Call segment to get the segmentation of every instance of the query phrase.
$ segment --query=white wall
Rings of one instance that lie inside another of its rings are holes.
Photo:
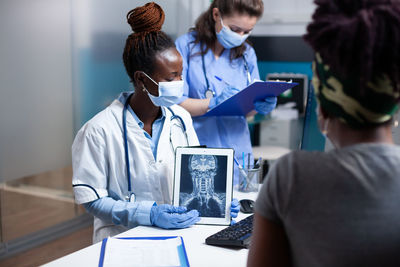
[[[2,180],[7,180],[58,168],[70,165],[70,147],[72,140],[72,120],[70,35],[70,0],[65,0],[1,0],[0,5],[0,98],[0,176]]]
[[[263,0],[264,4],[264,13],[262,17],[258,22],[253,30],[252,35],[257,36],[300,36],[304,34],[306,29],[307,24],[311,21],[311,16],[315,9],[314,0]],[[210,3],[210,0],[168,0],[168,6],[165,0],[163,1],[156,1],[166,9],[167,19],[166,32],[173,35],[178,34],[178,36],[186,32],[189,27],[193,26],[195,21],[199,15],[207,9]],[[175,14],[175,16],[169,16],[169,14]],[[176,12],[175,7],[178,11],[178,14],[174,13]]]
[[[264,14],[256,26],[252,34],[258,36],[262,35],[271,36],[300,36],[304,34],[306,29],[307,24],[311,21],[311,16],[314,11],[315,7],[313,3],[314,0],[263,0],[264,4]]]

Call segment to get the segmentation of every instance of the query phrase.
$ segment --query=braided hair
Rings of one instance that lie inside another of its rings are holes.
[[[312,17],[313,21],[308,26],[304,38],[322,58],[325,64],[329,65],[332,70],[346,78],[357,77],[355,90],[359,90],[360,95],[364,95],[368,89],[367,85],[375,76],[386,75],[392,84],[397,101],[399,101],[400,85],[400,0],[315,0],[317,7]]]
[[[131,26],[133,33],[128,36],[123,54],[123,59],[126,70],[132,82],[134,81],[134,73],[139,70],[152,75],[154,70],[155,57],[157,53],[168,49],[175,46],[173,40],[161,30],[165,17],[164,12],[160,6],[153,2],[151,2],[127,12],[127,23]]]

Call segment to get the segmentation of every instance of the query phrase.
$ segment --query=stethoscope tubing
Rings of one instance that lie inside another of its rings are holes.
[[[122,123],[123,125],[123,133],[124,143],[125,157],[127,173],[128,191],[127,201],[135,200],[135,196],[132,191],[131,179],[130,170],[130,163],[128,145],[126,115],[130,99],[133,94],[130,94],[124,104],[123,113]],[[167,107],[167,109],[171,112],[171,116],[170,121],[177,119],[180,123],[182,127],[182,130],[186,138],[187,145],[189,145],[189,142],[186,130],[186,127],[184,122],[182,118],[174,113],[171,108]],[[172,145],[171,128],[170,130],[170,142]],[[173,144],[172,146],[172,150],[173,148]]]
[[[205,80],[206,84],[206,90],[205,97],[209,99],[208,95],[210,95],[210,97],[214,97],[215,95],[214,89],[213,91],[210,86],[209,81],[206,74],[206,68],[205,64],[204,55],[202,48],[202,44],[200,42],[200,52],[202,60],[202,67]],[[249,85],[251,82],[251,76],[249,70],[248,63],[243,53],[242,57],[244,61],[244,65],[246,72],[247,79],[248,81],[247,85]],[[209,93],[210,92],[212,93]]]
[[[124,143],[125,157],[127,172],[128,191],[128,192],[132,192],[131,187],[132,189],[131,184],[130,171],[129,156],[127,138],[126,116],[127,108],[129,104],[129,101],[132,95],[132,93],[127,99],[124,105],[123,114],[123,131]]]

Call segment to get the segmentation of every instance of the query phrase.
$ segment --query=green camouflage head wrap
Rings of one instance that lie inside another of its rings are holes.
[[[361,93],[358,89],[357,79],[344,79],[332,72],[329,66],[324,64],[319,54],[317,52],[313,66],[313,76],[312,83],[318,100],[321,106],[330,114],[336,117],[354,128],[361,128],[367,126],[372,126],[381,124],[390,120],[398,109],[399,92],[395,92],[390,80],[385,74],[378,77],[374,77],[371,81],[367,83],[367,90]]]

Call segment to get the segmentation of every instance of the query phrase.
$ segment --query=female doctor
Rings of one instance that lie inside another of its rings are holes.
[[[127,19],[132,28],[133,32],[127,39],[123,55],[123,59],[126,70],[134,85],[134,92],[124,92],[109,106],[85,124],[77,134],[72,147],[73,171],[73,185],[76,202],[83,205],[89,213],[94,214],[94,230],[93,241],[97,242],[109,236],[115,235],[138,225],[152,225],[167,229],[188,227],[199,221],[199,213],[195,210],[188,211],[183,207],[177,207],[169,205],[172,201],[172,188],[174,164],[174,149],[179,146],[191,146],[199,144],[190,116],[182,107],[174,105],[183,94],[182,67],[182,59],[173,42],[161,29],[164,19],[164,13],[160,6],[153,2],[131,10],[127,15]],[[231,215],[237,216],[239,206],[236,201],[232,203]]]
[[[257,65],[257,59],[253,48],[245,42],[263,11],[263,0],[214,0],[207,11],[202,14],[197,20],[194,28],[176,40],[176,45],[183,58],[183,78],[185,82],[184,95],[180,100],[180,105],[186,109],[193,117],[193,124],[201,144],[211,147],[230,147],[235,149],[235,158],[242,163],[242,155],[252,153],[249,131],[245,116],[215,117],[199,117],[223,101],[246,87],[253,81],[259,79],[259,73]],[[258,113],[267,114],[276,106],[276,97],[271,97],[262,101],[254,102],[254,108]],[[238,172],[236,167],[235,178]]]

